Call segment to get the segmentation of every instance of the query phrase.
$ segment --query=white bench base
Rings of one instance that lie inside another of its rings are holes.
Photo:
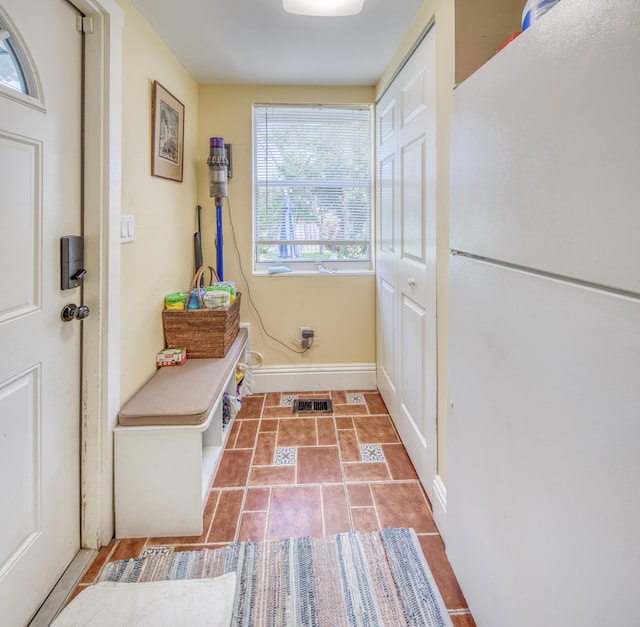
[[[117,538],[180,536],[200,536],[203,531],[203,512],[233,421],[222,428],[222,400],[225,392],[235,394],[235,369],[238,361],[245,361],[248,341],[246,329],[241,329],[238,337],[225,357],[225,380],[221,388],[217,382],[211,388],[220,390],[205,421],[197,425],[169,425],[117,426],[114,431],[115,515]]]

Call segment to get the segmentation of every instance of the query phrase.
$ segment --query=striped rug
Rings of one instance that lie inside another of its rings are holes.
[[[161,550],[139,558],[108,563],[100,577],[101,581],[133,582],[214,577],[233,571],[238,574],[232,625],[244,627],[399,627],[404,625],[419,627],[452,626],[451,621],[423,554],[414,529],[389,528],[382,531],[369,533],[353,532],[322,538],[303,537],[269,541],[262,543],[238,542],[219,549],[164,554]]]

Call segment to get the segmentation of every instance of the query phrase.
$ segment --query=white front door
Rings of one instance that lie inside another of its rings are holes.
[[[430,497],[437,468],[437,415],[436,276],[435,65],[435,28],[431,28],[377,105],[377,158],[378,166],[377,225],[377,347],[377,383],[408,453]]]
[[[80,548],[80,391],[81,321],[62,322],[61,311],[67,303],[81,304],[81,288],[60,290],[60,237],[81,234],[82,36],[76,29],[77,11],[64,0],[49,0],[36,4],[22,0],[0,0],[0,18],[10,36],[4,39],[16,52],[33,96],[22,96],[10,87],[0,85],[0,345],[2,349],[0,371],[0,623],[16,627],[27,623]]]

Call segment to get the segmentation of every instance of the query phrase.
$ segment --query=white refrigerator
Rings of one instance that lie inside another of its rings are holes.
[[[454,90],[449,310],[449,399],[447,465],[447,553],[479,627],[640,625],[640,0],[564,0]]]

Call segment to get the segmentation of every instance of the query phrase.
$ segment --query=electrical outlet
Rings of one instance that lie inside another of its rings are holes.
[[[308,327],[299,327],[299,340],[301,347],[305,350],[310,348],[313,342],[314,332],[312,328]]]

